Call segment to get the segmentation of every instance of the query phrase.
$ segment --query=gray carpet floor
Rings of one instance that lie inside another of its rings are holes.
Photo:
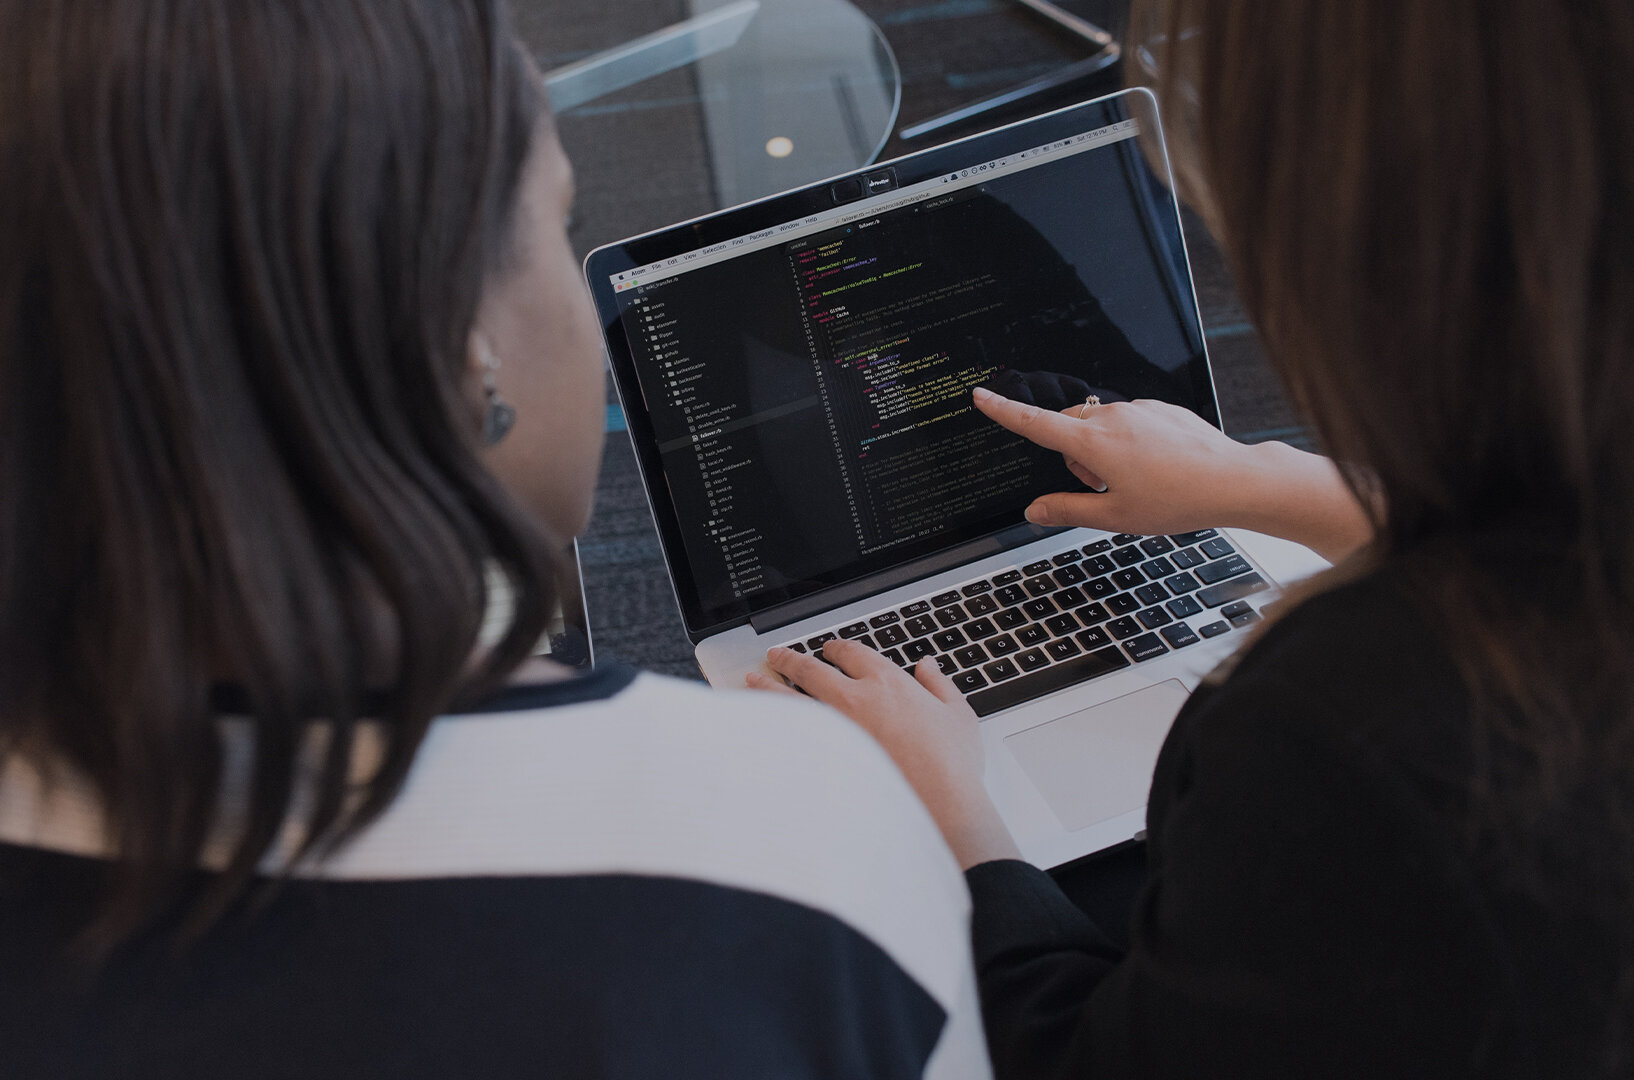
[[[581,254],[601,244],[718,209],[697,89],[690,72],[671,72],[570,111],[558,118],[559,133],[576,169],[579,192],[572,237]],[[1058,68],[1084,55],[1074,40],[1008,0],[856,0],[856,5],[882,28],[903,72],[900,125],[923,119]],[[678,613],[627,437],[616,430],[609,432],[593,522],[580,547],[590,621],[599,656],[612,655],[642,667],[688,678],[699,677]],[[1187,218],[1188,242],[1226,430],[1248,441],[1303,438],[1237,303],[1222,257],[1195,219]],[[547,70],[679,21],[688,15],[686,0],[513,0],[522,36]],[[1118,88],[1123,74],[1116,68],[1100,80],[987,120],[994,125]],[[1127,0],[1061,0],[1062,7],[1116,31],[1122,30]],[[893,137],[881,156],[886,159],[918,148]],[[970,134],[970,126],[949,135]]]

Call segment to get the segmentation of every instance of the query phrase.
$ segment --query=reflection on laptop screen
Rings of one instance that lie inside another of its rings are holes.
[[[1105,401],[1147,397],[1177,402],[1214,418],[1202,343],[1171,195],[1153,174],[1136,144],[1137,121],[1126,119],[1077,136],[913,184],[887,198],[840,208],[611,277],[690,565],[694,600],[708,620],[758,609],[1015,524],[1037,494],[1082,487],[1053,455],[999,429],[972,408],[969,392],[978,385],[1055,410],[1079,404],[1092,392]]]

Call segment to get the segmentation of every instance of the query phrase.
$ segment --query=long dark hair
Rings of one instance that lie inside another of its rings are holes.
[[[542,110],[531,66],[513,41],[503,0],[30,0],[0,5],[0,749],[71,765],[101,794],[120,869],[93,938],[107,945],[140,927],[204,853],[211,830],[230,824],[225,871],[193,912],[206,922],[242,891],[288,818],[296,784],[311,781],[304,853],[319,853],[378,815],[399,788],[432,718],[458,697],[490,689],[531,650],[553,601],[547,541],[478,460],[472,411],[462,392],[468,340],[485,279],[503,270],[510,213]],[[222,684],[254,741],[241,818],[223,821]],[[490,573],[514,586],[514,609],[502,641],[478,651]],[[349,779],[356,727],[365,716],[379,722],[383,751],[370,776]],[[299,748],[315,717],[331,731],[315,775],[301,776]]]
[[[1634,8],[1624,1],[1449,0],[1433,3],[1176,0],[1147,4],[1132,17],[1140,34],[1159,37],[1160,92],[1174,113],[1181,176],[1223,242],[1244,301],[1285,384],[1376,517],[1377,542],[1365,561],[1395,565],[1462,671],[1473,701],[1469,840],[1522,889],[1550,907],[1597,926],[1622,971],[1621,1004],[1610,1019],[1608,1069],[1628,1068],[1634,1056],[1634,428],[1634,39]],[[1482,556],[1483,546],[1504,537],[1501,555]]]

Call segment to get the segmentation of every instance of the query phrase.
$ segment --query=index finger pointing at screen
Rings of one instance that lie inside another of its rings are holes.
[[[1080,423],[1064,414],[1011,400],[979,386],[973,392],[973,400],[976,408],[1002,426],[1045,448],[1064,452],[1075,447],[1081,447],[1086,428]]]

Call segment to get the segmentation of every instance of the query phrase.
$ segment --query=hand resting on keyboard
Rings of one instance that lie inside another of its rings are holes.
[[[864,644],[839,638],[825,643],[822,650],[832,663],[784,648],[773,648],[766,657],[770,667],[812,696],[840,710],[874,736],[894,760],[931,813],[963,869],[994,859],[1019,858],[1020,853],[983,786],[984,755],[976,716],[952,681],[931,663],[918,663],[912,675]],[[791,689],[754,672],[746,679],[751,688],[791,693]]]

